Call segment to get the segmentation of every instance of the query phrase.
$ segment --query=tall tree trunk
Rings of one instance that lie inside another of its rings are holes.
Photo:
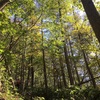
[[[33,56],[31,56],[31,88],[33,88],[34,80],[34,74],[33,61]]]
[[[6,71],[10,77],[11,73],[9,67],[9,62],[6,56],[4,56],[4,59]]]
[[[22,50],[22,54],[21,65],[21,83],[22,81],[21,87],[22,91],[24,91],[24,87],[25,83],[24,84],[25,76],[25,72],[26,60],[26,44],[25,37],[24,34],[22,38],[23,40],[22,48],[23,46]]]
[[[31,90],[32,88],[31,93],[31,100],[34,100],[32,99],[33,95],[32,90],[33,90],[34,78],[34,73],[33,60],[33,56],[32,54],[30,59],[31,67]]]
[[[42,52],[43,56],[43,66],[44,76],[45,86],[46,90],[48,86],[47,85],[47,75],[46,68],[45,57],[45,53],[43,48]]]
[[[74,82],[72,74],[71,68],[69,60],[68,55],[66,44],[66,40],[65,39],[64,47],[65,59],[67,67],[69,79],[70,81],[70,85],[74,85]]]
[[[65,39],[64,48],[65,58],[68,71],[69,78],[70,82],[70,85],[74,85],[74,82],[72,73],[70,64],[67,52],[66,44],[66,40]],[[61,16],[62,18],[61,8],[60,8],[57,10],[59,11],[59,15],[57,20],[60,22],[61,26],[61,32],[63,35],[62,27],[62,23]],[[60,7],[60,2],[58,0],[58,6]]]
[[[89,62],[86,56],[84,49],[81,48],[82,53],[83,53],[84,60],[86,67],[86,68],[90,76],[92,83],[94,87],[95,89],[96,87],[96,83],[94,77],[90,68],[89,67],[88,61]],[[80,45],[82,45],[81,38],[82,40],[81,35],[79,32],[78,35],[80,41]]]
[[[82,51],[83,55],[86,66],[88,72],[90,76],[92,83],[95,89],[96,87],[96,83],[94,77],[90,68],[89,67],[88,61],[87,60],[86,55],[83,49]]]
[[[21,83],[22,81],[21,88],[22,92],[24,89],[24,76],[25,72],[24,74],[25,69],[24,71],[25,65],[25,61],[24,63],[25,59],[25,55],[23,54],[22,55],[21,69]]]
[[[77,77],[78,83],[80,83],[80,79],[77,68],[76,63],[74,59],[72,59],[73,63],[73,67],[75,68],[75,72]],[[74,57],[73,50],[72,49],[71,40],[69,38],[69,43],[71,52],[71,56]]]
[[[55,53],[54,53],[51,58],[52,60],[53,72],[54,85],[55,90],[57,87],[57,86],[60,87],[59,84],[59,78],[58,80],[60,73],[58,67],[57,69],[57,64],[55,56]]]
[[[43,66],[44,78],[45,89],[46,91],[45,90],[46,94],[45,99],[48,100],[48,95],[47,91],[48,89],[47,77],[46,64],[45,60],[45,56],[44,43],[43,45],[44,40],[44,36],[43,31],[41,31],[42,33],[42,55],[43,59],[42,57],[43,61]]]
[[[100,16],[95,7],[93,2],[91,1],[93,0],[81,0],[86,13],[90,23],[92,27],[99,42],[100,44]]]
[[[24,90],[26,90],[29,84],[30,74],[31,69],[28,65],[28,71],[27,78],[25,83],[25,87]]]
[[[65,87],[67,87],[66,78],[65,79],[64,67],[62,62],[62,58],[60,57],[59,59],[61,70],[63,80],[64,86]]]
[[[56,88],[56,76],[57,72],[56,74],[57,71],[55,62],[53,57],[52,56],[52,60],[53,72],[53,78],[54,84],[54,88]]]

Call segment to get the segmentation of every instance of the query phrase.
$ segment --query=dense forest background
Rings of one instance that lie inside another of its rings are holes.
[[[83,100],[100,100],[100,41],[100,1],[98,0],[0,0],[0,100]],[[95,11],[93,7],[96,7]],[[95,4],[93,5],[89,4]],[[97,8],[97,13],[96,11]]]

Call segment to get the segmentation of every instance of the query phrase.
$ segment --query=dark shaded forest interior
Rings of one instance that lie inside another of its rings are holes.
[[[0,0],[0,100],[100,100],[100,1],[98,0]]]

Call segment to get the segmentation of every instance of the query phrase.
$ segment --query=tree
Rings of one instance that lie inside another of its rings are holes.
[[[0,13],[0,71],[0,80],[3,84],[2,87],[7,95],[8,97],[9,92],[15,94],[15,89],[19,89],[16,92],[21,94],[25,100],[31,100],[36,97],[41,96],[48,100],[59,99],[61,98],[70,100],[69,96],[73,96],[71,99],[77,100],[78,94],[80,94],[80,90],[86,88],[90,86],[98,87],[100,67],[100,52],[99,43],[96,38],[85,15],[82,16],[80,13],[82,10],[78,8],[79,2],[75,2],[72,7],[72,3],[79,0],[11,0],[14,1],[11,5],[5,7]],[[11,80],[14,80],[15,85],[13,87]],[[0,5],[2,1],[3,2],[7,0],[0,0]],[[76,86],[80,86],[78,87],[82,89],[76,89]],[[95,54],[92,57],[91,54]],[[73,87],[75,87],[73,92]],[[82,93],[81,98],[83,98]]]
[[[95,7],[93,2],[91,1],[93,0],[81,0],[86,13],[90,23],[92,27],[99,42],[100,44],[100,15],[97,11]]]

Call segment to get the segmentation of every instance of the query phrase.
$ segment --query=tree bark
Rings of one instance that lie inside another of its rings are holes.
[[[82,3],[88,18],[90,23],[92,27],[99,42],[100,44],[100,16],[98,12],[95,7],[94,2],[93,4],[92,0],[81,0]]]
[[[33,56],[32,54],[30,59],[31,67],[31,88],[33,91],[34,79],[34,73],[33,60]],[[31,99],[29,100],[34,100],[32,99],[33,95],[32,91],[31,90]]]
[[[75,72],[77,77],[78,83],[80,83],[80,79],[77,68],[76,63],[74,59],[72,59],[73,65],[74,69],[75,67]],[[71,40],[69,38],[69,43],[71,52],[71,56],[74,57],[73,50],[72,49]]]
[[[42,37],[42,53],[43,65],[44,78],[45,91],[46,93],[45,100],[48,100],[48,92],[47,94],[48,90],[47,92],[48,88],[47,73],[46,66],[45,56],[44,43],[43,44],[44,40],[44,34],[42,30],[41,31],[42,35],[41,33]],[[42,24],[42,21],[41,22]]]
[[[73,74],[72,76],[72,71],[69,60],[66,46],[66,40],[65,38],[64,48],[65,60],[67,67],[69,79],[70,81],[70,85],[74,85]],[[62,27],[62,23],[61,16],[62,18],[61,8],[58,9],[59,15],[57,20],[60,22],[61,25],[61,29]],[[58,0],[58,5],[60,8],[60,2]],[[62,35],[63,33],[62,28],[61,30]]]
[[[57,73],[56,64],[54,59],[54,55],[52,58],[52,60],[53,72],[53,82],[54,80],[53,84],[54,82],[54,88],[56,88],[56,82],[58,71]]]
[[[28,71],[27,78],[25,84],[24,90],[26,90],[29,84],[30,79],[29,81],[30,77],[31,68],[28,66]]]
[[[33,88],[34,82],[34,73],[33,60],[33,56],[31,56],[31,88]]]
[[[67,87],[66,78],[65,79],[64,67],[62,61],[62,57],[59,58],[59,59],[61,70],[63,80],[64,86],[65,87]]]
[[[65,60],[67,67],[68,72],[70,83],[70,85],[74,85],[74,82],[72,74],[71,68],[68,56],[66,45],[66,41],[65,40],[64,49],[65,56]]]
[[[94,88],[96,88],[96,83],[92,72],[90,68],[89,67],[88,61],[89,62],[86,56],[86,54],[84,50],[84,49],[81,48],[81,49],[83,56],[86,67],[87,70],[92,82]],[[79,32],[78,36],[80,41],[80,45],[82,45],[81,38],[81,34]]]
[[[83,49],[82,51],[83,55],[86,66],[88,72],[90,76],[92,83],[94,87],[95,89],[96,87],[96,83],[93,75],[91,70],[88,65],[88,63],[85,52],[84,51]]]
[[[21,84],[21,88],[22,92],[24,89],[24,85],[25,73],[25,56],[26,55],[22,54],[21,65],[21,73],[20,71],[21,75],[21,82],[24,84]]]

